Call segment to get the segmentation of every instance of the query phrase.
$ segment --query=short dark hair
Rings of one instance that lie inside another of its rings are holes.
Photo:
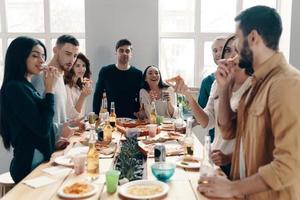
[[[79,42],[75,37],[71,35],[65,34],[66,35],[61,35],[61,36],[57,38],[56,45],[63,45],[67,43],[73,44],[75,46],[79,46]]]
[[[149,85],[145,80],[147,73],[147,72],[150,67],[154,67],[157,68],[160,76],[160,81],[159,79],[158,87],[162,89],[163,88],[168,88],[169,86],[162,81],[162,78],[161,73],[159,69],[159,68],[154,65],[149,65],[144,71],[143,75],[142,86],[141,88],[146,89],[144,90],[148,91],[150,90],[150,86]]]
[[[64,76],[64,80],[65,84],[67,84],[71,87],[75,86],[76,84],[80,89],[80,91],[83,87],[83,83],[81,79],[78,79],[76,83],[73,82],[73,77],[75,76],[74,67],[78,59],[82,60],[85,64],[86,66],[86,70],[83,76],[83,78],[88,78],[89,80],[91,76],[90,63],[89,59],[82,53],[79,53],[70,71],[66,72],[65,72]]]
[[[131,42],[127,39],[123,39],[119,40],[116,44],[115,49],[117,51],[118,48],[125,45],[132,46]]]
[[[282,32],[282,23],[280,15],[277,13],[275,9],[265,6],[254,6],[243,11],[237,16],[235,17],[235,21],[240,22],[239,27],[242,31],[244,36],[247,36],[252,30],[256,30],[258,33],[262,38],[264,42],[267,47],[274,50],[278,50],[280,37]]]

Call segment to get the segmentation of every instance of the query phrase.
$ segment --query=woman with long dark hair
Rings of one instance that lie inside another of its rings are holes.
[[[164,83],[163,83],[160,71],[159,70],[156,66],[152,65],[150,65],[144,70],[143,77],[142,89],[140,91],[140,99],[141,107],[144,108],[147,116],[149,118],[150,113],[151,109],[151,103],[154,102],[155,104],[157,115],[163,116],[166,117],[175,117],[177,114],[177,106],[176,95],[172,87],[170,87]]]
[[[85,115],[85,106],[86,98],[90,95],[92,91],[90,78],[91,74],[90,67],[90,63],[88,59],[84,54],[80,53],[79,53],[76,60],[73,65],[70,71],[65,73],[64,80],[66,85],[67,97],[67,116],[70,120],[71,119],[82,117]]]
[[[46,47],[38,40],[27,37],[19,37],[12,41],[7,50],[5,59],[4,74],[4,78],[1,89],[0,96],[0,123],[0,131],[5,148],[9,150],[11,146],[13,149],[13,158],[10,165],[10,172],[13,179],[17,184],[20,181],[26,176],[37,166],[42,162],[49,160],[54,148],[54,134],[52,125],[54,113],[54,96],[53,92],[58,75],[56,68],[48,67],[46,70],[42,67],[46,59]],[[46,94],[44,98],[38,93],[31,83],[32,76],[38,74],[43,70],[45,71],[44,81]]]

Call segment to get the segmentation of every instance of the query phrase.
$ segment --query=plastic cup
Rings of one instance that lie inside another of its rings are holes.
[[[157,132],[157,124],[149,124],[148,126],[147,124],[149,135],[149,137],[155,137]]]
[[[110,171],[106,172],[106,181],[107,191],[108,193],[112,193],[116,192],[119,178],[120,174],[120,171],[114,170],[108,170]]]
[[[85,170],[85,167],[86,157],[87,159],[86,154],[78,154],[73,157],[74,169],[76,175],[82,174]]]
[[[157,115],[156,120],[156,122],[159,126],[163,121],[163,116],[161,116]]]

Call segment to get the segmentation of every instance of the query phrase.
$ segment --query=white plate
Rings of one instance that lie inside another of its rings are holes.
[[[131,118],[117,118],[117,121],[119,121],[123,123],[126,122],[135,122],[135,120]]]
[[[200,163],[200,158],[192,157],[195,159],[199,161],[198,163],[193,162],[183,161],[183,157],[182,157],[178,159],[176,163],[177,166],[184,168],[195,169],[200,168],[201,163]],[[187,164],[184,164],[185,163]]]
[[[68,167],[73,167],[74,163],[73,162],[72,157],[68,156],[59,156],[55,158],[54,162],[57,164]]]
[[[66,152],[64,156],[71,157],[77,154],[86,154],[88,151],[89,147],[87,146],[78,146],[80,147],[75,147],[70,149],[70,150]]]
[[[132,199],[148,199],[157,198],[162,196],[168,193],[169,189],[169,186],[165,183],[159,181],[153,180],[139,180],[137,181],[133,181],[125,184],[120,187],[119,192],[121,195],[127,198]],[[128,190],[133,187],[142,187],[138,190],[140,191],[144,191],[142,188],[150,186],[151,185],[153,185],[161,187],[162,190],[159,193],[151,195],[145,195],[143,196],[130,194],[129,195]]]
[[[68,194],[63,192],[65,191],[63,191],[66,186],[70,186],[76,182],[70,182],[66,184],[65,184],[59,189],[57,194],[61,197],[66,198],[74,199],[75,198],[84,198],[94,195],[99,189],[97,185],[89,183],[83,182],[78,182],[81,183],[88,184],[88,185],[93,188],[92,189],[91,191],[83,194]]]

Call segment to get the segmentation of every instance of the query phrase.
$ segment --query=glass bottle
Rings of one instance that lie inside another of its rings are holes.
[[[95,130],[96,116],[94,112],[90,112],[88,115],[88,120],[91,130]]]
[[[192,118],[188,118],[187,121],[186,131],[186,135],[184,139],[184,143],[185,153],[187,156],[193,156],[194,152],[194,142],[192,134],[192,126],[193,120]]]
[[[113,128],[110,123],[109,120],[107,120],[103,128],[103,141],[106,145],[107,144],[111,143],[112,139],[112,136]]]
[[[157,117],[155,104],[154,100],[151,104],[150,116],[149,117],[150,124],[156,124],[156,117]]]
[[[106,116],[110,115],[109,114],[108,112],[107,99],[106,92],[104,92],[102,98],[101,108],[99,114],[99,120],[96,122],[98,122],[98,126],[101,125],[99,126],[103,126],[106,121]]]
[[[205,141],[203,155],[203,159],[201,163],[200,170],[200,176],[214,176],[215,172],[213,163],[210,157],[211,151],[211,139],[209,135],[206,135],[205,137]]]
[[[110,113],[109,118],[109,122],[112,127],[115,128],[116,124],[116,119],[117,117],[115,111],[115,103],[113,102],[111,102]]]
[[[99,174],[99,153],[96,148],[96,142],[97,138],[95,133],[96,132],[92,130],[91,134],[90,132],[89,143],[89,149],[87,155],[87,174],[89,178],[89,179],[94,180],[98,178]]]
[[[106,92],[103,92],[102,101],[101,106],[100,113],[104,113],[109,111],[108,110],[107,107],[108,109],[107,104],[107,99]]]
[[[178,129],[182,128],[184,125],[184,120],[183,111],[183,107],[181,103],[180,103],[178,107],[178,116],[176,117],[175,124],[175,128]]]

